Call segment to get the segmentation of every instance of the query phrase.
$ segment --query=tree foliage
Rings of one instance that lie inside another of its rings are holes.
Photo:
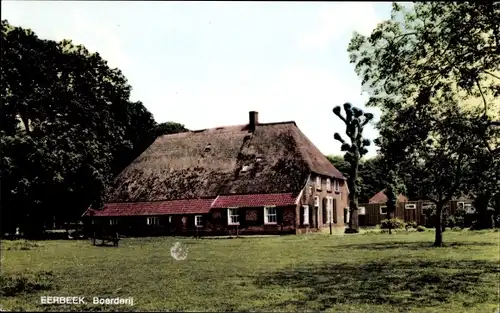
[[[30,30],[10,25],[7,20],[2,20],[1,54],[2,58],[1,77],[0,147],[1,151],[2,201],[2,231],[7,232],[18,226],[35,233],[55,217],[62,220],[78,218],[89,205],[99,205],[104,197],[110,179],[130,162],[155,139],[157,126],[152,115],[141,102],[130,101],[131,87],[119,69],[111,69],[98,53],[90,53],[85,47],[75,45],[67,40],[58,42],[40,39]]]
[[[345,151],[344,160],[348,162],[349,166],[348,174],[349,200],[350,211],[349,228],[348,232],[358,232],[358,219],[357,212],[358,196],[360,189],[358,178],[358,171],[361,158],[368,152],[367,147],[371,144],[368,139],[363,138],[363,129],[373,118],[373,114],[369,113],[365,113],[360,109],[352,106],[348,102],[343,105],[345,116],[341,115],[341,107],[338,106],[333,109],[333,113],[346,125],[346,134],[350,141],[350,144],[344,140],[340,134],[336,133],[334,134],[334,138],[342,144],[341,150]]]
[[[383,113],[378,127],[381,137],[378,143],[385,158],[398,165],[400,174],[406,174],[406,181],[411,180],[410,194],[433,201],[437,205],[436,232],[435,245],[442,245],[441,222],[441,210],[445,202],[456,196],[471,192],[474,178],[479,174],[484,178],[484,185],[494,188],[499,175],[478,165],[481,158],[489,159],[493,165],[498,163],[500,142],[497,129],[500,107],[499,99],[500,93],[500,2],[472,3],[418,2],[408,7],[394,3],[390,20],[380,23],[369,37],[354,34],[348,48],[351,60],[370,97],[367,105],[381,108]]]
[[[358,198],[360,203],[367,203],[371,197],[385,188],[385,176],[387,175],[382,164],[382,159],[378,156],[366,159],[360,159],[358,174],[359,190],[360,190]],[[327,158],[346,178],[349,178],[349,170],[350,166],[348,162],[345,161],[343,156],[339,155],[328,155]]]

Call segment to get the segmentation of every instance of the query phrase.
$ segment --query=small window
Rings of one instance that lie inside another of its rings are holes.
[[[471,205],[473,204],[464,204],[464,206],[466,214],[475,214],[475,208]]]
[[[364,212],[366,212],[365,207],[358,207],[358,215],[363,215],[367,214]]]
[[[416,204],[406,204],[405,207],[406,210],[411,210],[416,209]]]
[[[313,188],[314,187],[310,186],[308,188],[308,194],[311,195],[313,194]]]
[[[118,224],[118,220],[116,219],[110,219],[110,225],[112,225],[113,226]]]
[[[329,197],[327,199],[327,205],[326,212],[327,216],[326,217],[326,222],[328,223],[333,222],[333,202],[333,198]]]
[[[387,214],[387,206],[381,206],[380,209],[380,214]]]
[[[241,172],[247,172],[249,168],[249,166],[248,165],[244,165],[241,170]]]
[[[160,220],[159,217],[147,217],[147,225],[158,225],[160,224]]]
[[[334,180],[334,188],[335,192],[340,192],[340,185],[338,180]]]
[[[321,190],[321,177],[317,176],[316,179],[316,188],[317,190]]]
[[[318,195],[317,197],[316,195],[314,198],[314,206],[319,208],[320,204]]]
[[[256,160],[256,162],[261,162],[262,160],[262,158],[261,157],[257,157]]]
[[[457,208],[460,209],[465,209],[465,203],[463,202],[458,202],[457,204]]]
[[[239,225],[238,214],[238,212],[237,208],[229,208],[228,211],[228,225]]]
[[[330,178],[327,178],[326,181],[326,187],[327,191],[331,191],[331,182]]]
[[[195,227],[201,227],[203,226],[202,221],[202,215],[196,215],[195,218]]]
[[[169,216],[168,218],[168,222],[171,223],[172,223],[172,216]]]
[[[277,222],[277,217],[276,208],[274,207],[264,207],[264,220],[265,224],[276,224]]]
[[[422,205],[422,210],[424,211],[429,210],[433,210],[435,207],[436,206],[432,203],[428,202],[424,203]]]
[[[305,205],[303,207],[304,211],[303,216],[304,214],[303,218],[304,218],[303,224],[305,225],[309,225],[309,206]]]

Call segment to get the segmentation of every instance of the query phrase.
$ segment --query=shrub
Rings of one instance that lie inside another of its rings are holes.
[[[405,227],[406,229],[413,228],[417,228],[418,225],[417,222],[413,221],[414,222],[408,222]]]
[[[404,221],[398,218],[393,218],[391,219],[385,219],[381,221],[381,229],[401,229],[405,227],[405,225]]]
[[[457,226],[456,226],[452,228],[452,231],[462,231],[462,228]]]
[[[426,231],[426,227],[420,225],[421,226],[419,226],[415,229],[419,232],[423,232]]]

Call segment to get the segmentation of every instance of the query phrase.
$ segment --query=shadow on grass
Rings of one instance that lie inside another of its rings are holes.
[[[498,264],[494,262],[472,261],[410,261],[372,262],[359,265],[344,263],[305,266],[297,268],[290,268],[282,271],[256,277],[255,284],[263,288],[268,287],[281,287],[297,289],[301,291],[305,298],[301,301],[287,301],[275,304],[277,308],[289,305],[293,306],[300,311],[313,307],[321,312],[339,304],[366,304],[370,305],[383,304],[401,308],[416,307],[430,307],[434,305],[440,305],[451,301],[452,296],[458,293],[467,293],[469,297],[473,297],[472,302],[463,302],[464,306],[496,300],[493,293],[489,295],[479,291],[475,291],[476,286],[481,288],[485,275],[499,273]]]
[[[339,245],[335,246],[335,249],[345,249],[368,250],[383,250],[406,249],[435,249],[436,247],[432,246],[432,242],[392,242],[388,243],[381,243],[359,244]],[[498,246],[498,244],[485,242],[450,242],[442,244],[444,245],[438,248],[454,247],[475,246]]]

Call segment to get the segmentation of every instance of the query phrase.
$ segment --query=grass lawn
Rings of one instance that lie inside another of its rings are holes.
[[[492,313],[499,308],[499,232],[446,231],[443,236],[447,247],[439,248],[430,247],[435,233],[428,231],[423,233],[369,234],[334,236],[322,234],[260,238],[220,239],[166,238],[128,238],[121,241],[119,248],[91,246],[90,241],[3,241],[1,249],[0,306],[7,310],[59,311],[65,309],[72,311],[268,311],[387,312],[467,312]],[[40,305],[40,296],[86,296],[86,305]],[[93,296],[134,298],[134,306],[100,305],[91,304]],[[188,248],[187,258],[181,261],[173,260],[169,249],[179,241]]]

